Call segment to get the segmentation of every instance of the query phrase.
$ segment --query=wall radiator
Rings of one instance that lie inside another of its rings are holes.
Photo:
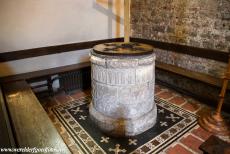
[[[59,74],[59,78],[60,88],[66,92],[70,92],[74,90],[81,89],[86,89],[91,87],[91,72],[90,68],[86,68],[72,72],[69,72],[61,74]]]

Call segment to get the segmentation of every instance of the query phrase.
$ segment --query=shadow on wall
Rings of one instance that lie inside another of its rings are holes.
[[[114,0],[95,0],[97,1],[93,1],[93,8],[97,10],[107,16],[108,16],[108,37],[111,38],[114,36],[113,33],[113,21],[116,21],[116,28],[115,37],[121,37],[121,34],[120,25],[123,25],[124,23],[124,19],[121,18],[121,0],[115,0],[115,3]],[[115,13],[113,12],[113,8],[115,8]],[[105,23],[100,23],[103,24]]]

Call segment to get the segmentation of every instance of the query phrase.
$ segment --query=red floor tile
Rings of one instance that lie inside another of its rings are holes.
[[[156,86],[155,89],[155,94],[158,94],[163,91],[161,87],[160,86]]]
[[[60,103],[65,103],[71,101],[71,97],[70,97],[66,94],[64,93],[60,93],[62,94],[55,95],[55,99]]]
[[[174,146],[175,147],[169,148],[167,151],[166,149],[166,154],[193,154],[191,152],[186,149],[182,146],[178,144]]]
[[[181,139],[180,142],[194,151],[198,153],[203,153],[201,152],[203,151],[199,150],[199,147],[203,142],[197,138],[193,137],[192,135],[188,135],[187,137]]]
[[[183,97],[177,96],[168,101],[170,102],[177,105],[180,105],[186,102],[186,101]]]
[[[206,140],[213,134],[209,132],[200,127],[192,131],[193,134],[204,140]]]
[[[163,92],[158,95],[156,95],[160,98],[164,99],[168,99],[174,96],[172,92],[170,91],[167,91]]]
[[[189,102],[185,104],[182,106],[182,108],[192,112],[198,111],[200,107],[200,105],[196,103]]]
[[[74,99],[79,99],[81,97],[86,96],[90,94],[90,90],[88,90],[82,91],[78,90],[74,92],[69,96],[72,97]]]

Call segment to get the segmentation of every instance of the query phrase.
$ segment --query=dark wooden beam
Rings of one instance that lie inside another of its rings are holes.
[[[48,69],[42,70],[31,72],[15,75],[3,77],[0,78],[0,84],[4,83],[17,81],[22,80],[27,80],[35,78],[39,78],[40,77],[45,78],[56,74],[63,73],[80,69],[91,66],[90,65],[90,62],[86,62],[82,63],[70,65],[59,67]]]
[[[83,42],[68,44],[60,45],[45,47],[30,49],[16,51],[6,52],[1,52],[0,55],[0,62],[3,62],[17,60],[34,57],[42,56],[46,55],[62,53],[67,52],[78,50],[89,49],[98,44],[112,42],[117,42],[125,40],[122,38],[114,38],[112,39],[108,39],[92,41]]]
[[[98,44],[112,42],[117,42],[124,41],[124,39],[122,38],[116,38],[112,39],[108,39],[92,41],[68,44],[53,46],[30,49],[17,51],[7,52],[0,53],[0,62],[4,62],[23,59],[28,58],[47,55],[60,53],[73,51],[78,50],[89,49]],[[152,45],[156,48],[163,49],[163,50],[186,54],[198,57],[210,59],[215,60],[222,62],[228,62],[228,58],[229,54],[228,52],[219,51],[217,50],[200,48],[183,45],[176,44],[152,40],[137,38],[131,38],[131,41],[134,42],[144,43]]]
[[[228,62],[228,58],[229,54],[230,53],[226,52],[210,49],[200,48],[189,46],[177,44],[170,43],[153,40],[144,39],[138,38],[131,38],[131,41],[134,42],[145,43],[153,46],[156,48],[162,49],[167,51],[171,51],[179,53],[186,54],[198,57],[210,59],[218,61],[227,63]]]
[[[50,147],[63,150],[61,153],[69,154],[70,152],[68,148],[52,123],[47,114],[28,85],[25,81],[17,81],[19,82],[14,82],[3,86],[4,94],[5,94],[6,102],[12,122],[13,127],[15,132],[16,140],[17,138],[18,147],[24,148],[25,147],[36,147],[41,148]]]

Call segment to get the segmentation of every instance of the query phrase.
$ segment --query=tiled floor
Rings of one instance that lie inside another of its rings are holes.
[[[212,134],[208,132],[203,129],[198,125],[197,126],[187,133],[180,138],[171,145],[165,149],[162,153],[173,154],[188,154],[201,153],[203,152],[199,150],[199,147],[205,140],[209,138]],[[193,99],[192,98],[178,93],[165,87],[156,84],[156,88],[155,95],[188,111],[196,114],[200,116],[201,115],[211,111],[213,109]],[[63,92],[57,94],[53,97],[41,100],[42,103],[44,107],[51,119],[54,124],[68,146],[73,153],[78,153],[77,147],[74,144],[74,142],[65,130],[54,116],[50,114],[50,108],[53,106],[65,103],[67,103],[72,100],[76,99],[82,96],[85,96],[90,94],[90,90],[86,90],[84,91],[76,91],[71,94],[66,94]],[[226,139],[229,140],[229,138]]]

